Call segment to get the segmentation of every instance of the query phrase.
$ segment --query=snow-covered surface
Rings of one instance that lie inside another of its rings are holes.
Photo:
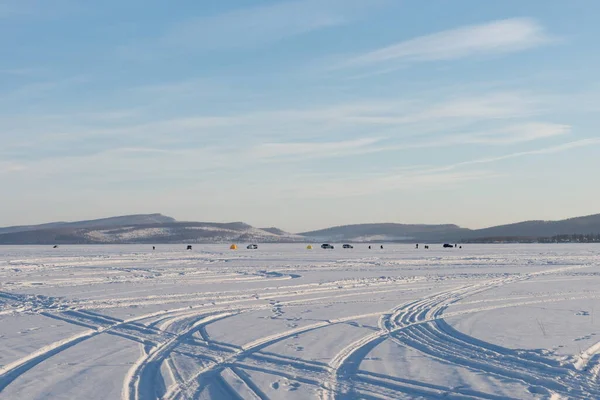
[[[126,226],[108,229],[96,229],[79,232],[86,240],[102,244],[133,243],[147,242],[154,240],[161,242],[175,237],[177,242],[184,241],[192,243],[201,242],[217,243],[234,242],[242,239],[258,242],[279,242],[283,241],[294,242],[306,240],[303,236],[286,233],[278,234],[249,226],[230,229],[219,226],[206,225],[198,226],[173,225],[168,227]],[[180,235],[184,235],[185,239],[181,239]]]
[[[166,236],[171,232],[171,228],[156,228],[124,227],[117,230],[113,229],[105,230],[96,230],[85,233],[85,236],[96,241],[107,243],[118,241],[129,241],[144,238],[148,238]]]
[[[362,235],[364,236],[359,236],[352,238],[352,242],[375,242],[379,241],[383,242],[404,241],[413,239],[412,237],[406,236],[402,236],[380,235]]]
[[[155,251],[148,245],[40,246],[0,246],[0,399],[272,399],[421,399],[600,399],[600,317],[593,314],[600,306],[600,245],[468,245],[461,249],[442,249],[439,245],[417,250],[411,245],[386,245],[369,251],[366,244],[351,249],[309,250],[302,243],[260,245],[258,250],[247,250],[242,242],[238,251],[229,250],[228,245],[197,245],[189,252],[181,245],[159,245]]]

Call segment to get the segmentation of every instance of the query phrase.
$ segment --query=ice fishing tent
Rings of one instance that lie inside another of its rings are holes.
[[[237,250],[237,246],[236,244],[232,244],[230,247],[231,250]]]
[[[308,245],[306,248],[309,250],[312,250],[313,249],[312,245]]]

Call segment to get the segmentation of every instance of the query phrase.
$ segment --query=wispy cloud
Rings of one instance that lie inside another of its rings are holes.
[[[438,167],[431,167],[426,170],[432,173],[437,172],[449,171],[474,165],[495,163],[506,160],[530,156],[552,154],[558,153],[583,147],[594,146],[600,145],[600,138],[589,138],[568,142],[557,145],[532,150],[515,152],[498,156],[478,158]]]
[[[362,147],[360,151],[361,154],[384,152],[392,152],[404,150],[434,148],[472,144],[487,145],[491,146],[500,145],[508,145],[526,142],[558,136],[567,134],[571,132],[571,127],[567,125],[531,122],[521,124],[513,125],[489,131],[476,131],[467,133],[449,134],[427,138],[419,141],[399,144],[390,144],[383,146],[376,146]]]
[[[259,145],[253,148],[250,154],[257,158],[287,158],[291,156],[320,157],[322,156],[333,157],[344,155],[356,154],[356,152],[369,151],[369,146],[380,141],[378,138],[364,138],[349,141],[327,142],[315,142],[273,143],[267,143]]]
[[[568,134],[571,130],[570,126],[558,124],[530,122],[516,125],[512,125],[496,130],[458,134],[451,134],[417,142],[404,143],[392,142],[382,144],[382,138],[362,138],[351,140],[331,142],[304,142],[270,143],[261,144],[254,147],[246,154],[252,159],[284,162],[312,158],[334,158],[385,152],[395,152],[404,150],[442,147],[469,144],[496,145],[506,145],[531,141]]]
[[[553,154],[587,146],[600,145],[600,138],[590,138],[569,142],[554,146],[528,151],[512,153],[496,157],[474,159],[454,164],[438,167],[424,167],[368,177],[362,176],[331,179],[325,181],[321,180],[316,180],[301,182],[295,182],[293,186],[282,189],[287,196],[298,198],[313,198],[317,199],[332,198],[345,198],[353,196],[362,196],[382,193],[383,192],[405,190],[424,190],[446,188],[458,185],[472,181],[496,178],[504,175],[493,170],[480,168],[461,171],[459,169],[498,162],[510,159],[535,155]]]
[[[532,122],[513,125],[494,130],[461,135],[455,135],[454,140],[458,143],[466,143],[496,145],[511,144],[525,142],[552,137],[563,135],[567,134],[571,132],[571,127],[567,125],[559,124]],[[448,141],[453,140],[452,135]]]
[[[524,50],[547,43],[552,39],[539,23],[532,19],[526,18],[514,18],[478,25],[474,25],[441,32],[408,40],[354,57],[343,64],[347,67],[357,67],[391,63],[404,63],[422,61],[449,60],[472,56],[515,52]]]
[[[26,169],[23,165],[11,162],[0,162],[0,174],[5,174],[17,172],[22,171]]]
[[[466,161],[442,168],[445,169],[452,169],[468,165],[491,163],[511,159],[534,155],[539,155],[552,154],[583,147],[600,145],[600,138],[588,138],[564,143],[559,145],[526,151],[517,152],[495,157],[483,158]]]
[[[54,91],[58,90],[62,90],[88,82],[89,78],[85,76],[74,76],[74,77],[52,80],[38,80],[25,83],[12,90],[8,91],[0,92],[0,102],[4,101],[8,103],[25,100],[30,100],[38,98],[47,97]]]
[[[379,0],[375,1],[359,0],[332,0],[328,1],[316,0],[277,1],[267,5],[240,9],[213,16],[193,19],[178,24],[162,37],[160,44],[174,47],[189,48],[215,49],[252,47],[266,43],[271,43],[287,37],[294,36],[322,29],[344,24],[383,2]]]
[[[332,157],[467,143],[497,144],[522,142],[567,133],[568,127],[537,122],[514,122],[538,113],[539,99],[523,93],[498,92],[480,95],[451,98],[432,103],[423,99],[409,101],[379,100],[287,109],[275,109],[242,113],[171,117],[155,117],[142,109],[116,109],[74,112],[70,114],[13,116],[1,119],[7,135],[1,152],[5,154],[22,154],[27,147],[27,158],[31,153],[44,158],[65,154],[66,142],[70,153],[93,154],[115,148],[142,147],[174,150],[202,148],[209,146],[222,146],[227,151],[250,153],[248,157],[276,160],[285,155],[297,159],[312,157]],[[473,124],[507,127],[473,131]],[[240,140],[241,134],[254,138],[250,150],[246,141]]]
[[[370,195],[378,195],[385,192],[396,191],[409,191],[413,193],[417,190],[425,190],[447,188],[475,180],[490,179],[499,175],[495,172],[486,170],[449,172],[445,171],[432,171],[422,170],[420,171],[408,171],[365,178],[364,176],[350,178],[322,179],[316,179],[301,182],[295,181],[293,185],[279,187],[282,194],[292,198],[319,199],[334,198],[345,198]]]

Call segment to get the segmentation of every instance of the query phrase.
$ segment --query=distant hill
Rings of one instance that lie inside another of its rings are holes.
[[[168,217],[158,213],[154,214],[141,214],[121,216],[106,218],[73,222],[56,222],[38,225],[18,226],[0,228],[0,234],[18,232],[35,231],[51,229],[84,228],[93,228],[128,225],[140,225],[175,222],[174,218]]]
[[[465,239],[478,238],[515,237],[531,238],[550,237],[558,235],[579,234],[600,233],[600,214],[585,216],[556,221],[528,221],[504,225],[469,231],[464,237]]]
[[[337,241],[370,242],[375,242],[386,241],[390,242],[397,241],[401,242],[405,241],[442,240],[446,238],[458,237],[470,231],[453,224],[437,225],[416,225],[389,223],[377,223],[375,224],[364,224],[340,226],[309,232],[301,233],[302,236],[318,240]]]
[[[438,242],[447,241],[451,242],[468,241],[488,242],[503,241],[533,241],[558,235],[585,234],[600,234],[600,214],[573,218],[557,221],[529,221],[473,230],[450,224],[442,225],[413,225],[386,223],[380,224],[364,224],[339,226],[316,231],[307,232],[300,234],[308,238],[324,241],[384,242]]]
[[[347,225],[296,234],[292,234],[277,228],[255,228],[242,222],[224,223],[194,222],[181,222],[161,214],[141,214],[74,222],[57,222],[38,225],[20,226],[0,228],[0,244],[69,244],[172,243],[214,243],[233,242],[244,243],[255,242],[259,243],[272,242],[403,242],[418,243],[455,242],[539,241],[560,235],[600,235],[600,214],[557,221],[529,221],[474,230],[463,228],[453,224],[431,225],[387,223]]]
[[[280,229],[275,227],[272,227],[268,228],[260,228],[261,230],[274,234],[274,235],[283,236],[291,235],[291,234]]]
[[[173,218],[157,214],[148,214],[117,217],[67,223],[61,222],[33,226],[13,227],[0,229],[0,244],[108,244],[131,243],[204,243],[227,242],[268,242],[299,241],[306,240],[298,235],[289,234],[279,230],[275,233],[255,228],[242,222],[224,223],[178,222]]]

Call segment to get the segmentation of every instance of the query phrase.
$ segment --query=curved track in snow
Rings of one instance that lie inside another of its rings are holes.
[[[535,351],[514,350],[480,340],[459,331],[448,324],[444,318],[504,308],[574,299],[594,299],[600,297],[597,293],[557,293],[536,297],[518,296],[497,304],[475,299],[463,303],[469,307],[447,312],[448,307],[484,292],[541,277],[572,273],[591,266],[576,264],[532,272],[434,276],[392,278],[384,276],[345,278],[338,274],[359,271],[358,276],[370,273],[368,268],[397,268],[394,259],[383,262],[370,259],[361,265],[361,259],[341,260],[310,268],[323,268],[338,279],[309,282],[293,267],[271,271],[263,266],[244,271],[239,267],[213,272],[189,271],[186,263],[186,276],[210,289],[160,294],[130,294],[116,298],[80,298],[76,300],[0,292],[0,317],[17,313],[36,315],[76,326],[83,331],[55,341],[0,367],[0,396],[34,368],[41,368],[54,357],[101,335],[115,335],[140,348],[140,357],[130,365],[121,385],[121,400],[179,400],[201,398],[209,387],[214,396],[262,400],[282,396],[279,381],[288,383],[288,390],[295,391],[300,384],[311,388],[313,394],[324,399],[450,398],[500,400],[506,397],[475,388],[432,383],[360,369],[361,363],[384,341],[413,350],[450,368],[455,367],[526,387],[532,395],[559,398],[600,398],[600,386],[598,382],[600,345],[596,343],[583,350],[572,362],[565,362]],[[310,318],[310,314],[287,319],[286,325],[268,333],[253,333],[250,340],[235,343],[213,339],[206,329],[239,317],[270,312],[273,320],[285,319],[283,310],[306,309],[317,305],[322,311],[344,305],[326,317]],[[337,353],[323,361],[273,351],[276,346],[323,332],[325,339],[325,329],[378,318],[378,323],[360,325],[362,337],[345,338]],[[119,266],[114,273],[129,274],[127,279],[177,279],[177,271],[153,268],[138,269]],[[164,309],[122,319],[109,315],[108,310],[165,305]],[[277,378],[271,388],[255,379],[259,374]],[[351,308],[371,300],[375,311],[363,312]],[[448,268],[463,268],[459,261],[452,260]],[[218,284],[229,285],[226,290],[212,289]],[[390,304],[378,306],[379,298]],[[409,265],[420,269],[421,261]],[[464,263],[482,262],[475,258]],[[301,325],[294,322],[305,318]],[[64,271],[62,266],[52,270]]]
[[[352,398],[359,394],[365,396],[365,374],[359,371],[360,363],[371,350],[388,337],[399,345],[412,348],[434,359],[471,370],[518,382],[529,386],[532,392],[558,396],[581,398],[600,398],[600,385],[588,375],[579,373],[577,366],[565,365],[532,352],[519,352],[484,342],[459,332],[446,323],[443,318],[443,312],[450,305],[462,299],[500,286],[530,279],[536,276],[556,273],[589,267],[584,265],[556,269],[514,277],[496,279],[435,294],[403,305],[382,316],[379,324],[380,330],[349,345],[330,362],[332,369],[332,378],[328,387],[323,393],[324,399],[337,399]],[[434,398],[453,392],[479,398],[487,398],[483,394],[477,395],[472,391],[451,391],[447,388],[418,388],[413,387],[404,389],[405,393]],[[598,352],[600,347],[595,345],[588,352]],[[369,385],[373,387],[373,377],[367,376]]]

